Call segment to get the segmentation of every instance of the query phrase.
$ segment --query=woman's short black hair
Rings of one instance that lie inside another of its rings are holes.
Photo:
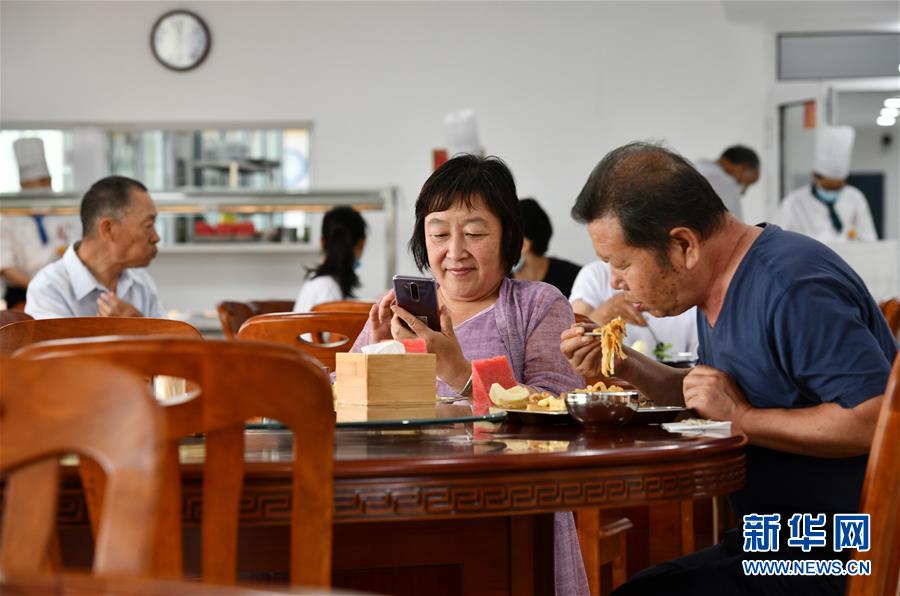
[[[351,207],[339,206],[331,209],[323,218],[321,235],[325,258],[318,267],[308,271],[307,277],[332,276],[338,284],[345,298],[354,298],[353,290],[361,284],[355,270],[355,248],[360,241],[366,238],[367,224],[361,215]]]
[[[635,141],[609,152],[594,169],[576,200],[571,212],[573,218],[583,224],[608,216],[617,218],[623,231],[625,242],[631,246],[656,250],[661,263],[668,263],[667,250],[671,241],[669,233],[673,228],[684,227],[695,230],[702,238],[706,238],[724,223],[727,211],[725,205],[706,179],[685,159],[673,151],[656,144]]]
[[[444,211],[459,203],[471,208],[474,201],[481,199],[489,211],[500,220],[502,228],[500,257],[508,273],[518,261],[521,254],[523,237],[521,216],[514,179],[506,164],[495,156],[481,157],[467,154],[451,158],[431,174],[423,186],[415,205],[415,227],[408,246],[419,270],[423,271],[429,268],[424,226],[426,217],[429,213]]]
[[[520,199],[520,208],[522,213],[523,223],[523,234],[531,243],[531,252],[539,256],[543,256],[547,251],[553,232],[552,224],[547,214],[535,199],[531,198]]]

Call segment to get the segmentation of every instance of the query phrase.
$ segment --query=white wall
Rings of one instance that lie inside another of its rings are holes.
[[[445,146],[441,117],[452,109],[474,107],[486,150],[505,159],[516,176],[520,196],[535,196],[549,212],[556,229],[549,252],[583,263],[594,257],[585,232],[569,219],[568,210],[594,164],[611,148],[633,139],[664,139],[688,157],[715,157],[726,146],[738,141],[762,150],[767,75],[765,44],[773,43],[758,24],[736,24],[726,19],[720,2],[475,3],[309,2],[3,2],[0,6],[0,116],[5,124],[36,122],[312,121],[312,181],[315,188],[399,186],[400,193],[398,252],[401,272],[413,271],[405,246],[412,223],[412,204],[430,170],[431,148]],[[154,60],[147,45],[151,26],[160,14],[173,7],[194,9],[208,21],[214,44],[207,62],[191,73],[168,72]],[[764,181],[751,189],[744,201],[749,218],[762,215]],[[380,292],[383,275],[364,269],[364,296]],[[764,163],[764,177],[774,172]]]

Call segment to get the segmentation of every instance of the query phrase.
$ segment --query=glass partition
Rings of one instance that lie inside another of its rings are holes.
[[[278,127],[250,128],[202,126],[140,129],[110,126],[100,127],[84,126],[80,127],[0,129],[0,192],[15,192],[19,190],[18,170],[12,146],[16,138],[39,137],[44,141],[45,155],[51,175],[54,192],[83,191],[95,180],[110,174],[123,175],[140,180],[152,190],[231,188],[309,190],[310,126],[297,124]]]

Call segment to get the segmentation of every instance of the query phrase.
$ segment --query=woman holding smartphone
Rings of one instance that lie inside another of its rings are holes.
[[[361,215],[350,207],[340,206],[332,209],[323,217],[321,236],[321,244],[324,255],[323,262],[317,267],[307,272],[306,279],[294,304],[294,312],[309,312],[317,304],[354,298],[353,290],[360,285],[356,271],[365,246],[367,225]]]
[[[573,370],[559,350],[560,334],[574,322],[573,309],[558,289],[542,282],[513,280],[508,276],[522,254],[522,222],[514,180],[507,166],[499,159],[463,155],[447,161],[426,180],[415,205],[415,225],[409,246],[419,270],[430,270],[438,284],[440,328],[437,332],[396,303],[394,290],[373,306],[368,321],[352,350],[383,340],[420,337],[425,340],[428,351],[437,355],[438,395],[464,394],[470,385],[472,360],[506,355],[518,382],[538,390],[556,393],[583,386],[583,378]],[[556,514],[556,592],[564,594],[587,594],[588,588],[571,512]]]

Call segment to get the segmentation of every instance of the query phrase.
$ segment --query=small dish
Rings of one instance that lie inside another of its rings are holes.
[[[514,409],[505,410],[509,422],[527,425],[541,425],[545,426],[568,425],[573,425],[575,421],[568,411],[534,411]]]
[[[638,409],[640,392],[634,391],[618,391],[614,392],[606,391],[591,392],[583,391],[576,391],[565,394],[565,402],[569,412],[574,419],[587,428],[617,427],[623,425],[629,421]]]
[[[659,424],[672,422],[681,414],[688,411],[690,409],[680,406],[653,406],[649,407],[639,407],[631,419],[628,424],[632,425],[639,424]]]

